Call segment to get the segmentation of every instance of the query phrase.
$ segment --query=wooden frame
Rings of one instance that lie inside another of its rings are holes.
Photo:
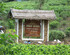
[[[44,21],[41,21],[41,22],[43,25],[42,24],[43,30],[40,31],[43,33],[41,37],[43,38],[41,39],[37,39],[27,38],[23,38],[23,25],[24,25],[22,21],[22,40],[39,40],[43,41],[44,39]],[[42,29],[42,28],[41,27],[41,29]]]
[[[25,20],[24,24],[25,23],[23,26],[23,29],[25,29],[24,34],[25,38],[29,37],[30,39],[32,37],[41,38],[41,20]],[[25,27],[24,28],[24,26],[25,26]]]

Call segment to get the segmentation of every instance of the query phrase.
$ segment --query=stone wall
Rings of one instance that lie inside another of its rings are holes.
[[[19,19],[19,35],[18,42],[21,43],[22,43],[22,19]]]
[[[48,20],[44,20],[44,42],[47,42],[47,36],[48,32],[47,34],[48,28]]]

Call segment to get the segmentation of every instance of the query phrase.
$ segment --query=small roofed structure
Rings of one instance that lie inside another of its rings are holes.
[[[56,14],[55,16],[54,10],[21,10],[15,9],[11,9],[9,13],[8,17],[11,18],[15,19],[15,23],[16,27],[15,25],[16,33],[19,37],[17,38],[17,42],[31,41],[41,41],[45,42],[49,41],[49,20],[52,20],[56,19]]]

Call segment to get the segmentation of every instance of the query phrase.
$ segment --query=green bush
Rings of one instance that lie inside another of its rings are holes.
[[[56,30],[52,30],[52,32],[51,30],[49,34],[50,36],[49,35],[50,40],[59,39],[59,40],[64,39],[65,35],[64,32]]]
[[[14,43],[17,36],[16,34],[4,33],[6,34],[0,34],[0,44],[2,44],[6,45],[12,43]]]
[[[10,19],[9,18],[8,23],[10,29],[14,29],[15,23],[16,22],[12,20]]]
[[[59,14],[66,20],[67,17],[70,17],[70,12],[68,11],[63,11]],[[70,7],[69,6],[69,8],[70,8]]]
[[[3,2],[0,2],[0,13],[3,12],[3,4],[4,6]]]
[[[63,27],[67,25],[67,21],[65,20],[63,20],[60,25],[63,26]]]
[[[66,37],[70,37],[70,27],[69,27],[65,30],[66,36]]]
[[[54,21],[50,22],[50,28],[53,29],[54,29],[58,27],[59,23],[58,21]]]
[[[27,44],[29,45],[21,44],[12,44],[8,45],[5,45],[7,46],[1,45],[0,46],[0,55],[70,55],[70,45],[31,45]]]
[[[64,19],[61,17],[57,17],[57,19],[56,20],[60,22],[61,21]]]

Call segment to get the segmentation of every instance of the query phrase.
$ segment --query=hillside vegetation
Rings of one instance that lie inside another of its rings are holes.
[[[37,9],[46,10],[54,10],[56,15],[56,20],[52,21],[50,21],[50,31],[57,30],[63,31],[65,34],[68,33],[70,33],[70,28],[69,30],[70,26],[70,0],[58,0],[60,1],[56,0],[52,1],[54,0],[28,0],[30,1],[17,2],[13,1],[15,2],[8,2],[0,3],[1,4],[0,7],[1,8],[0,11],[0,17],[4,18],[3,19],[3,21],[0,21],[0,25],[2,25],[6,27],[7,28],[14,28],[15,24],[14,26],[14,21],[8,18],[7,19],[8,12],[9,12],[11,8],[20,9],[24,10],[25,9],[29,9],[33,10]],[[70,34],[66,34],[68,35],[69,38],[70,36]],[[5,24],[5,22],[6,22],[6,23]]]

